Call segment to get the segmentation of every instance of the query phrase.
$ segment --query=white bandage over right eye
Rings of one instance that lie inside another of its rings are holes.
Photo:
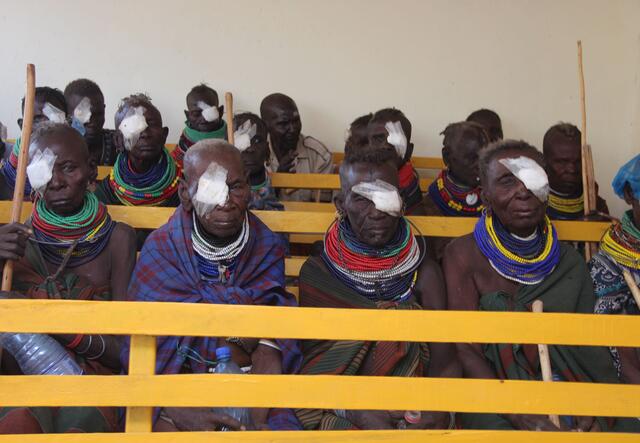
[[[66,119],[66,113],[48,102],[45,102],[42,111],[49,121],[56,123],[65,123]]]
[[[42,195],[52,177],[52,172],[57,156],[48,147],[43,150],[38,149],[30,160],[29,164],[26,169],[27,175],[32,188],[38,193]]]
[[[251,146],[251,140],[255,137],[257,130],[257,125],[253,123],[248,118],[234,133],[234,144],[237,149],[241,151],[245,150]]]
[[[351,191],[366,198],[374,203],[377,210],[384,212],[392,216],[397,217],[401,216],[402,208],[402,199],[396,187],[386,182],[376,178],[375,182],[362,182],[357,184],[352,187]]]
[[[121,122],[118,129],[123,135],[124,143],[126,149],[131,150],[137,143],[140,135],[148,126],[144,116],[145,108],[141,106],[137,106],[128,110],[125,117]]]
[[[75,108],[73,114],[74,118],[80,122],[80,123],[85,124],[90,120],[92,114],[90,109],[91,107],[91,100],[87,97],[83,97],[82,99]]]
[[[214,162],[212,162],[201,176],[198,181],[197,189],[194,196],[192,196],[192,202],[198,216],[202,217],[217,207],[225,205],[228,199],[229,192],[229,188],[226,182],[227,180],[228,171],[222,166]]]
[[[208,122],[212,122],[218,120],[220,117],[217,107],[209,105],[202,101],[198,101],[196,105],[202,110],[202,115],[204,119]]]
[[[400,121],[394,122],[385,122],[385,128],[388,133],[387,142],[392,145],[395,149],[399,157],[404,158],[407,150],[407,146],[408,142]]]
[[[508,158],[500,159],[499,162],[503,165],[517,178],[523,183],[526,188],[530,191],[543,203],[547,201],[549,192],[549,187],[548,176],[542,167],[534,160],[525,156],[521,156],[516,158]]]

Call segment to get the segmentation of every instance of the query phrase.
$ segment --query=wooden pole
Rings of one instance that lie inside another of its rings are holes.
[[[17,175],[12,202],[10,223],[19,222],[24,195],[24,191],[26,179],[26,169],[28,161],[28,154],[32,129],[34,113],[35,91],[35,66],[28,63],[26,71],[26,89],[21,138],[20,141],[20,150],[18,158]],[[13,261],[7,260],[4,265],[2,282],[1,291],[10,291],[12,286],[13,268]]]
[[[626,269],[622,267],[623,276],[638,307],[640,307],[640,289],[636,283],[631,273]]]
[[[227,124],[227,139],[230,144],[234,145],[234,137],[233,116],[234,116],[233,109],[233,97],[231,92],[225,92],[225,109]]]
[[[552,382],[553,380],[549,353],[547,344],[538,344],[538,350],[541,369],[543,381],[548,382]],[[533,302],[532,308],[532,312],[537,313],[543,313],[543,303],[540,299]],[[549,415],[549,418],[552,423],[560,429],[560,421],[558,415]]]
[[[596,208],[596,198],[594,172],[591,148],[587,141],[586,93],[585,92],[585,85],[583,63],[583,54],[581,41],[577,41],[578,57],[578,66],[579,86],[580,100],[581,122],[581,161],[584,208],[584,216],[590,216]],[[588,262],[590,260],[595,251],[595,244],[591,243],[585,243],[585,257]]]

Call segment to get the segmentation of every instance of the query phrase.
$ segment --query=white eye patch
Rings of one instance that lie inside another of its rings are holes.
[[[385,122],[385,128],[388,133],[387,142],[392,145],[395,149],[399,157],[404,158],[407,148],[407,139],[405,135],[400,120],[395,122]]]
[[[500,159],[499,162],[503,165],[517,178],[523,183],[526,188],[530,191],[543,203],[547,201],[549,192],[549,184],[547,175],[543,168],[534,160],[525,156],[521,156],[516,158],[510,158]]]
[[[74,117],[78,121],[83,124],[87,123],[90,119],[92,114],[90,109],[91,107],[91,100],[87,97],[83,97],[82,99],[75,108],[73,113]]]
[[[251,146],[251,141],[256,134],[257,130],[257,125],[250,120],[246,120],[234,133],[234,144],[237,149],[241,151],[245,150]]]
[[[197,101],[197,105],[202,111],[202,115],[204,119],[208,122],[212,122],[218,120],[220,116],[217,107],[209,105],[202,101]]]
[[[214,162],[212,162],[207,169],[198,180],[197,190],[192,200],[195,209],[197,214],[202,217],[207,213],[219,206],[223,206],[227,202],[229,193],[229,188],[226,182],[227,178],[228,172],[224,167]]]
[[[364,197],[373,202],[377,210],[384,212],[392,216],[397,217],[401,216],[402,206],[402,199],[396,187],[386,182],[376,178],[375,182],[362,182],[353,186],[351,190],[355,193]]]
[[[52,172],[57,156],[48,147],[43,150],[37,150],[31,159],[26,169],[27,176],[32,187],[38,193],[42,194],[52,177]]]
[[[66,113],[48,102],[45,102],[42,111],[49,121],[56,123],[65,123],[66,119]]]
[[[145,108],[141,106],[129,109],[125,117],[121,122],[118,129],[123,135],[125,148],[130,151],[137,143],[140,135],[148,126],[144,116]]]

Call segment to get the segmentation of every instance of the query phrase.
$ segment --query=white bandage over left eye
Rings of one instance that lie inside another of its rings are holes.
[[[204,119],[208,122],[212,122],[218,120],[220,116],[217,107],[209,105],[202,101],[197,101],[197,105],[202,111],[202,115]]]
[[[48,147],[43,150],[38,149],[32,157],[26,169],[27,175],[32,188],[38,193],[42,194],[46,188],[52,177],[52,173],[57,156]]]
[[[547,201],[549,192],[549,184],[547,175],[543,168],[534,160],[525,156],[521,156],[516,158],[508,158],[500,159],[499,162],[503,165],[517,178],[523,183],[526,188],[530,191],[543,203]]]
[[[246,120],[234,133],[234,144],[237,149],[241,151],[245,150],[251,146],[251,140],[255,137],[257,130],[257,125],[250,120]]]
[[[394,122],[385,122],[385,128],[388,133],[387,142],[392,145],[395,149],[399,157],[404,158],[407,150],[407,139],[405,135],[400,121]]]
[[[74,118],[80,122],[80,123],[85,124],[90,120],[92,114],[90,108],[91,110],[91,100],[87,97],[83,97],[82,99],[75,108],[73,114]]]
[[[125,117],[121,122],[118,129],[123,135],[124,143],[126,149],[131,150],[137,143],[140,135],[148,126],[144,116],[145,108],[141,106],[129,109]]]
[[[227,180],[228,171],[222,166],[213,161],[199,179],[196,192],[192,199],[193,204],[197,214],[202,217],[207,213],[219,206],[225,205],[228,199],[229,192],[229,188],[226,182]]]
[[[375,182],[362,182],[353,186],[351,190],[355,193],[364,197],[373,202],[377,210],[384,212],[392,216],[398,217],[401,216],[402,206],[402,199],[396,187],[386,182],[376,178]]]
[[[45,102],[42,111],[49,121],[56,123],[65,123],[66,119],[66,113],[48,102]]]

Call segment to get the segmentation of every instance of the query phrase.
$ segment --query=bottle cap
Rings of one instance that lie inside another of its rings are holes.
[[[216,349],[216,359],[219,361],[225,360],[229,360],[231,357],[231,350],[229,347],[223,346],[225,347],[220,347]]]

